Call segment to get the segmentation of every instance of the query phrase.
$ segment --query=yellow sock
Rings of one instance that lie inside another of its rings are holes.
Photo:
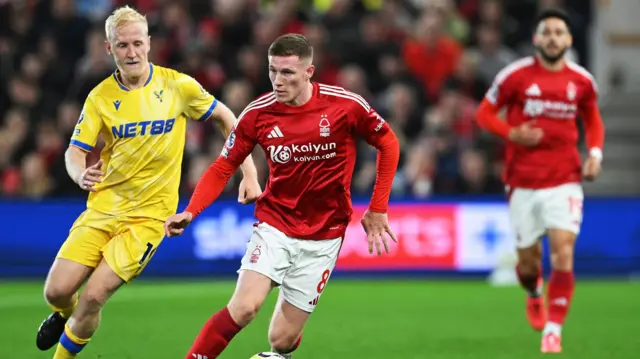
[[[74,310],[78,303],[78,297],[79,297],[77,293],[75,293],[72,300],[73,302],[72,306],[67,308],[58,308],[54,306],[50,305],[53,311],[60,313],[63,318],[68,319],[72,314]]]
[[[74,354],[70,352],[60,343],[58,343],[56,349],[53,359],[71,359],[76,358],[76,354]]]
[[[53,359],[71,359],[75,358],[78,354],[86,345],[90,339],[83,339],[78,337],[72,333],[68,325],[66,324],[64,332],[60,339],[60,341],[57,346]]]

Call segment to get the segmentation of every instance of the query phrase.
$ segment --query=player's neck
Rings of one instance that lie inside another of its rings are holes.
[[[313,94],[313,84],[310,82],[308,82],[301,92],[296,98],[289,102],[287,104],[291,106],[301,106],[307,103],[311,98]]]
[[[129,89],[134,90],[143,87],[150,75],[150,66],[148,62],[141,76],[135,77],[131,77],[123,76],[122,72],[118,71],[118,76],[123,85]]]
[[[538,55],[539,62],[542,67],[549,71],[553,72],[557,72],[562,70],[565,66],[565,60],[564,58],[557,60],[559,61],[551,62],[547,61],[541,57],[539,56]]]

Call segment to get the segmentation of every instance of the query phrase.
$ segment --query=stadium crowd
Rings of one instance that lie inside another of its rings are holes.
[[[475,107],[499,70],[518,57],[532,54],[531,37],[533,14],[544,6],[564,7],[570,14],[575,38],[572,57],[588,68],[586,48],[590,1],[552,0],[262,0],[26,0],[22,1],[0,0],[0,190],[1,196],[34,198],[83,195],[81,190],[67,177],[63,155],[88,92],[114,71],[113,61],[105,52],[104,20],[115,6],[129,4],[147,15],[150,26],[152,63],[180,70],[195,77],[204,87],[238,114],[254,97],[271,90],[267,72],[267,46],[280,34],[290,32],[304,33],[315,47],[315,81],[342,86],[365,97],[391,125],[401,141],[401,162],[394,184],[394,195],[425,197],[438,195],[502,193],[500,178],[502,144],[477,128],[474,122]],[[224,140],[216,126],[192,121],[188,125],[181,193],[190,194],[201,174],[219,154]],[[362,143],[352,187],[354,196],[369,194],[374,184],[376,150]],[[268,171],[261,149],[255,149],[256,162],[263,185]],[[240,174],[226,187],[226,195],[236,197]],[[95,162],[99,156],[100,141],[89,160]]]

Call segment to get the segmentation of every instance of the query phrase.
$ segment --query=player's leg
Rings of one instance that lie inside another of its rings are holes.
[[[56,359],[68,359],[75,358],[80,351],[86,346],[97,328],[100,320],[100,314],[101,310],[108,300],[125,281],[116,274],[104,259],[92,273],[81,294],[77,306],[66,325],[53,358]]]
[[[583,196],[582,187],[578,184],[567,184],[548,190],[545,213],[545,223],[549,240],[552,272],[548,283],[547,298],[549,319],[544,329],[541,348],[543,352],[561,352],[561,330],[567,316],[573,296],[575,283],[573,271],[574,248],[582,220],[582,208]]]
[[[89,266],[66,259],[62,258],[56,258],[45,281],[44,290],[44,296],[47,303],[58,313],[64,318],[68,318],[72,313],[77,303],[78,297],[77,292],[81,286],[91,273],[95,266]]]
[[[291,353],[297,349],[301,342],[302,336],[302,331],[311,313],[303,310],[293,305],[285,300],[282,292],[280,292],[270,325],[269,330],[269,342],[271,347],[271,351],[279,353],[288,359],[291,358]]]
[[[528,247],[517,248],[518,259],[518,263],[516,267],[516,271],[521,287],[526,291],[526,316],[531,327],[535,330],[540,331],[544,328],[547,318],[547,314],[542,293],[543,282],[542,275],[542,247],[539,239],[534,239],[535,242]]]
[[[41,350],[47,350],[54,346],[58,341],[64,330],[64,326],[76,307],[78,300],[77,291],[89,275],[94,268],[62,258],[58,258],[54,262],[50,270],[46,280],[44,294],[47,302],[54,312],[47,317],[41,324],[38,330],[36,341],[37,347]]]
[[[272,318],[269,330],[269,341],[273,352],[277,352],[289,359],[300,344],[304,327],[310,315],[314,310],[319,301],[320,297],[324,291],[336,263],[342,242],[341,238],[318,241],[297,240],[300,248],[300,254],[291,268],[285,276],[281,289],[278,302]]]
[[[109,234],[103,229],[108,229],[109,225],[105,221],[98,218],[94,212],[86,210],[74,224],[67,239],[61,247],[46,279],[44,291],[45,300],[54,311],[41,324],[38,330],[36,341],[37,347],[42,350],[48,350],[58,342],[63,332],[67,320],[71,315],[78,301],[77,291],[88,276],[101,260],[101,249],[109,239]],[[92,227],[87,226],[88,221],[92,221]]]
[[[539,195],[534,190],[515,189],[511,195],[509,202],[510,218],[515,232],[518,260],[516,267],[516,271],[520,284],[527,294],[526,301],[526,316],[531,326],[536,330],[542,330],[546,322],[546,311],[541,293],[543,284],[542,275],[542,248],[540,239],[544,233],[544,226],[540,213]]]
[[[205,357],[209,359],[217,358],[237,334],[253,320],[270,292],[276,285],[281,283],[284,275],[288,268],[292,255],[284,240],[286,236],[275,229],[265,224],[261,224],[256,227],[247,246],[247,250],[243,258],[235,291],[227,305],[209,318],[202,328],[186,356],[187,359]]]
[[[163,222],[151,219],[124,219],[120,218],[116,223],[114,232],[118,234],[112,238],[102,249],[103,259],[91,275],[80,296],[78,305],[68,322],[58,345],[54,359],[65,359],[74,358],[84,347],[89,341],[99,324],[101,311],[108,300],[124,283],[130,283],[139,275],[149,262],[164,237]]]
[[[186,358],[206,358],[210,359],[217,358],[224,350],[235,336],[239,332],[253,320],[274,285],[270,278],[251,270],[241,270],[238,279],[235,291],[227,306],[215,313],[203,326],[187,354]]]

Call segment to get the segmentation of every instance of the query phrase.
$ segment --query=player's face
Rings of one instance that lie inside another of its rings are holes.
[[[277,101],[285,103],[294,101],[300,94],[313,74],[314,67],[311,63],[311,59],[301,59],[297,56],[269,56],[269,76]]]
[[[142,75],[148,66],[148,54],[150,50],[150,38],[147,33],[145,25],[141,23],[133,22],[135,23],[127,23],[115,29],[115,37],[112,42],[106,41],[107,52],[113,56],[119,70],[124,77],[138,77]]]
[[[550,62],[556,62],[562,58],[567,50],[572,44],[572,37],[566,24],[563,20],[556,18],[548,18],[540,23],[534,37],[534,44],[538,52],[543,59]]]

